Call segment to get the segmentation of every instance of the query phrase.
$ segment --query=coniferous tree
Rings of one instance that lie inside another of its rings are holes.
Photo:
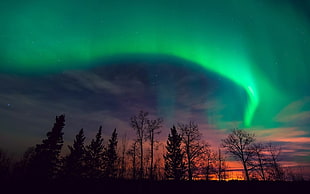
[[[86,160],[87,176],[88,178],[92,178],[96,179],[97,178],[101,178],[103,174],[104,168],[104,161],[103,161],[105,154],[104,149],[105,151],[104,143],[103,145],[102,131],[102,127],[101,125],[96,135],[95,139],[92,139],[91,143],[86,147]]]
[[[118,142],[117,137],[117,133],[115,128],[110,139],[109,140],[108,146],[106,152],[106,170],[105,168],[106,177],[111,178],[116,178],[117,166],[116,168],[117,163],[116,163],[118,158],[117,155],[117,144]]]
[[[183,159],[183,153],[181,148],[182,138],[180,134],[179,135],[174,125],[171,129],[171,134],[168,135],[167,146],[166,145],[167,152],[164,156],[165,164],[165,174],[166,178],[170,179],[179,180],[183,179],[185,171]]]
[[[64,165],[64,176],[68,178],[78,179],[83,177],[85,174],[85,148],[84,144],[85,138],[83,129],[81,129],[77,135],[74,141],[73,146],[68,146],[68,147],[70,151],[69,155],[65,158]]]
[[[29,164],[29,171],[28,171],[33,178],[47,179],[51,179],[56,177],[60,168],[60,154],[63,143],[63,134],[62,130],[65,125],[65,116],[63,115],[58,116],[60,117],[56,117],[56,121],[51,131],[47,133],[47,139],[43,139],[42,144],[37,144],[36,146],[34,155]]]

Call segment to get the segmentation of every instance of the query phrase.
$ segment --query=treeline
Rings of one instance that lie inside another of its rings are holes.
[[[95,137],[86,146],[84,132],[82,128],[75,137],[73,144],[68,147],[69,151],[67,155],[61,157],[61,151],[63,147],[63,129],[65,125],[65,115],[57,116],[53,127],[46,135],[40,144],[30,148],[25,152],[21,160],[13,164],[4,152],[0,152],[0,179],[7,179],[68,180],[92,180],[96,179],[115,180],[183,180],[227,180],[232,173],[228,166],[226,152],[242,163],[245,180],[281,181],[294,180],[303,180],[302,176],[286,169],[280,164],[279,159],[282,148],[271,143],[260,143],[256,141],[255,134],[243,130],[235,129],[223,140],[220,148],[213,150],[209,144],[204,141],[198,127],[194,122],[180,123],[176,126],[172,126],[166,142],[164,148],[160,149],[157,137],[161,132],[163,118],[150,119],[147,112],[140,111],[137,115],[130,118],[130,125],[137,136],[130,141],[123,137],[119,143],[118,130],[114,129],[109,139],[104,142],[101,125]]]

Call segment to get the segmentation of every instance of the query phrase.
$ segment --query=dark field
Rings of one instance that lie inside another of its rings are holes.
[[[166,193],[176,194],[181,193],[185,193],[189,194],[194,193],[236,193],[240,194],[245,193],[291,193],[295,194],[302,193],[309,193],[310,182],[306,181],[302,182],[252,182],[237,181],[221,182],[191,181],[193,182],[185,181],[177,182],[173,181],[121,181],[76,181],[68,182],[60,181],[47,183],[30,181],[26,182],[19,181],[15,182],[2,182],[2,190],[6,191],[1,193],[53,193],[57,194],[62,193],[126,193],[145,193],[149,194],[155,193],[159,194]]]

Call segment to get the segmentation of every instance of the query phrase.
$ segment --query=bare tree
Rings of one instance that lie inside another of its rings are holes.
[[[137,167],[136,163],[137,151],[137,146],[138,142],[136,141],[135,140],[131,146],[131,147],[127,152],[127,156],[128,154],[131,158],[132,166],[132,179],[135,180],[136,180],[136,171]]]
[[[266,156],[264,153],[266,148],[266,147],[264,144],[260,143],[254,143],[251,148],[253,152],[253,154],[252,159],[248,162],[250,166],[251,166],[254,171],[255,172],[257,173],[261,180],[266,181],[267,179],[265,170],[267,165]]]
[[[212,180],[211,179],[212,175],[215,173],[214,164],[214,152],[211,150],[209,145],[205,145],[203,148],[202,153],[201,153],[198,161],[199,161],[198,167],[199,165],[200,172],[202,172],[205,177],[206,181]]]
[[[154,155],[154,147],[155,135],[157,135],[161,133],[160,129],[163,121],[161,118],[157,118],[159,119],[151,120],[147,120],[148,130],[147,137],[150,141],[150,159],[151,157],[150,166],[150,179],[152,180],[154,178],[153,175]]]
[[[152,180],[153,176],[154,156],[154,149],[155,135],[158,135],[161,131],[159,130],[163,121],[163,120],[159,118],[154,120],[148,119],[148,112],[146,112],[140,111],[138,115],[136,116],[131,117],[131,121],[130,123],[132,128],[136,131],[137,141],[139,143],[140,153],[140,161],[139,178],[142,179],[144,178],[145,172],[144,166],[145,162],[144,150],[143,146],[144,140],[150,140],[150,161],[150,177]]]
[[[127,138],[126,133],[125,135],[122,139],[120,148],[119,149],[120,155],[119,153],[120,157],[118,159],[118,164],[119,168],[118,166],[119,171],[118,173],[118,177],[122,179],[125,177],[126,171],[126,163],[125,159],[126,151],[127,142]]]
[[[287,179],[287,180],[292,181],[305,181],[303,174],[303,173],[305,169],[301,166],[297,166],[293,167],[287,167],[285,171],[285,172]]]
[[[226,171],[227,167],[225,159],[225,157],[224,157],[222,152],[220,148],[219,148],[217,153],[215,153],[215,161],[214,163],[215,173],[217,177],[218,181],[221,181],[226,179]]]
[[[182,141],[184,145],[184,152],[186,156],[186,162],[188,175],[188,179],[192,181],[193,175],[193,170],[195,166],[195,159],[199,157],[201,155],[204,146],[200,143],[201,138],[202,134],[199,132],[198,125],[191,121],[190,122],[189,124],[185,124],[179,123],[178,127],[181,132],[182,137]]]
[[[213,158],[213,153],[209,148],[206,153],[206,165],[205,170],[206,180],[209,181],[214,171]]]
[[[163,143],[160,143],[156,145],[155,150],[159,151],[155,154],[154,160],[155,160],[154,170],[154,174],[155,180],[164,180],[165,176],[165,167],[164,154],[164,147],[165,147]]]
[[[282,148],[271,143],[269,143],[267,144],[268,160],[268,169],[269,179],[271,180],[280,181],[284,181],[285,179],[285,174],[283,169],[279,162],[279,157]]]
[[[252,156],[253,155],[253,151],[251,148],[252,145],[255,141],[255,134],[249,133],[244,130],[236,129],[234,129],[231,134],[229,134],[227,138],[222,140],[222,145],[227,151],[229,153],[234,157],[242,162],[247,182],[248,181],[250,180],[248,166],[248,162]]]
[[[147,120],[148,113],[146,112],[140,111],[138,115],[136,116],[131,117],[131,121],[130,123],[132,128],[135,130],[137,138],[137,143],[139,143],[140,151],[140,161],[139,178],[142,179],[143,179],[144,175],[144,168],[143,163],[144,165],[143,158],[144,160],[143,151],[143,145],[145,134],[147,131],[148,130],[147,126]]]

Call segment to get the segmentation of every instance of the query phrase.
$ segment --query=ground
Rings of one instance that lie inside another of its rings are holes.
[[[171,181],[93,181],[75,181],[67,182],[59,181],[59,182],[39,183],[31,181],[26,182],[5,183],[3,189],[9,193],[63,193],[114,193],[138,193],[155,194],[170,193],[172,194],[185,193],[189,194],[193,193],[236,193],[240,194],[245,193],[295,193],[308,193],[310,182],[247,182],[241,181],[219,182],[193,181],[192,182],[186,181],[177,182]]]

